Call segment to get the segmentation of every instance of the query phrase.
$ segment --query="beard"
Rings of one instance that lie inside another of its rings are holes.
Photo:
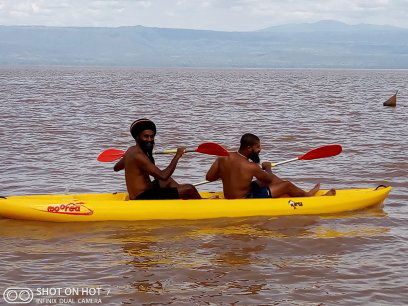
[[[259,153],[253,152],[247,157],[253,162],[259,164],[260,162],[260,160]]]
[[[154,161],[153,155],[154,141],[144,141],[139,139],[137,143],[138,143],[141,149],[146,155],[153,164],[155,164],[155,159]]]

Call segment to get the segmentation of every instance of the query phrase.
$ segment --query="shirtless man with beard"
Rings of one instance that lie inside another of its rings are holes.
[[[201,199],[200,195],[194,186],[189,184],[178,185],[171,177],[179,160],[185,152],[185,148],[178,148],[177,152],[168,166],[164,170],[160,170],[155,164],[153,156],[154,140],[156,133],[156,126],[151,120],[145,119],[140,119],[133,122],[130,128],[130,132],[137,144],[129,148],[121,159],[114,167],[114,171],[125,170],[125,174],[126,184],[130,200],[163,199]],[[154,177],[155,181],[151,181],[150,176]]]
[[[206,178],[209,182],[221,179],[223,184],[224,197],[227,199],[252,198],[267,198],[290,197],[309,197],[315,195],[320,188],[320,184],[316,184],[310,191],[304,191],[292,183],[281,179],[272,173],[270,161],[262,163],[262,169],[259,165],[260,160],[259,155],[261,148],[260,139],[253,134],[247,133],[242,136],[240,143],[240,149],[236,152],[230,152],[228,157],[218,157],[207,173]],[[334,195],[336,190],[332,189],[324,195]],[[257,179],[253,182],[253,176]]]

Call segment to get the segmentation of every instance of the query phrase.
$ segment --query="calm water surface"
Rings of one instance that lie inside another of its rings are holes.
[[[275,172],[306,189],[321,181],[323,188],[375,187],[380,184],[388,184],[394,188],[382,207],[341,215],[270,218],[224,219],[201,221],[102,222],[79,224],[58,224],[0,219],[0,293],[10,287],[44,288],[95,287],[103,289],[99,297],[104,304],[172,304],[176,305],[241,304],[304,305],[408,305],[408,195],[408,140],[408,70],[233,70],[86,68],[4,68],[0,69],[0,195],[55,193],[89,193],[125,191],[123,173],[113,173],[113,164],[97,163],[96,156],[109,146],[124,149],[133,143],[128,130],[132,120],[146,116],[157,123],[156,148],[195,147],[204,141],[214,141],[236,150],[241,135],[248,131],[259,135],[263,144],[262,159],[276,162],[292,158],[321,145],[340,143],[344,150],[338,157],[283,165]],[[173,178],[181,182],[200,182],[214,157],[190,153],[182,158]],[[399,88],[397,108],[385,108],[381,104]],[[170,160],[170,156],[156,156],[157,165],[164,168]],[[220,184],[203,185],[200,190],[219,190]]]

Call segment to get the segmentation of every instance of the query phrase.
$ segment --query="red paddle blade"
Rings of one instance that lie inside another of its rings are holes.
[[[212,155],[223,156],[228,156],[229,154],[229,152],[219,144],[208,142],[210,143],[204,143],[199,145],[195,152]]]
[[[328,146],[323,146],[312,150],[308,152],[302,156],[298,157],[298,159],[303,160],[310,160],[322,158],[335,156],[341,153],[342,149],[341,145],[326,145]]]
[[[103,162],[110,162],[116,160],[120,158],[124,155],[125,151],[117,149],[111,148],[112,149],[108,149],[99,154],[99,155],[97,158],[98,161]]]

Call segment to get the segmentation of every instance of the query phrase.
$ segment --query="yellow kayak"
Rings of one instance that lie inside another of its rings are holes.
[[[0,216],[13,219],[59,222],[95,221],[122,220],[126,221],[147,220],[203,219],[229,217],[268,216],[327,214],[357,210],[376,205],[381,204],[391,191],[391,187],[380,186],[376,188],[363,189],[337,190],[336,196],[322,196],[326,191],[320,191],[313,197],[264,199],[236,199],[232,200],[224,199],[222,193],[211,193],[205,192],[201,194],[204,199],[198,200],[145,200],[129,201],[127,193],[103,194],[77,194],[13,196],[0,198]]]

